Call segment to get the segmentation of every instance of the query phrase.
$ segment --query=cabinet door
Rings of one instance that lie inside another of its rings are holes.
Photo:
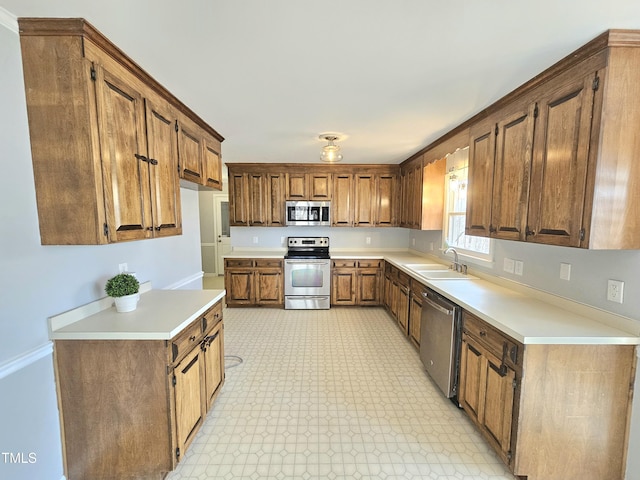
[[[178,167],[178,161],[176,119],[169,106],[146,99],[146,117],[151,194],[152,198],[154,235],[159,236],[177,235],[182,233],[181,222],[181,209]]]
[[[415,165],[412,181],[413,181],[413,195],[411,199],[412,204],[410,226],[415,229],[421,229],[422,211],[422,202],[423,180],[423,176],[422,159]]]
[[[287,200],[308,200],[308,178],[306,173],[286,173],[286,196]]]
[[[405,335],[409,333],[408,326],[409,328],[409,289],[406,285],[398,284],[396,291],[396,296],[397,320],[398,324]]]
[[[444,198],[444,180],[446,172],[446,158],[442,158],[428,163],[423,169],[422,204],[421,230],[443,230]]]
[[[333,181],[333,196],[331,209],[332,223],[333,226],[353,226],[353,175],[349,174],[335,174]]]
[[[273,226],[285,226],[285,175],[282,173],[269,173],[267,176],[267,196],[266,200],[267,218],[268,225]]]
[[[220,155],[221,147],[220,142],[206,137],[204,138],[203,162],[204,184],[217,190],[222,190],[222,163]]]
[[[356,273],[355,269],[334,269],[332,273],[332,282],[331,286],[332,294],[331,303],[335,305],[356,305]]]
[[[595,73],[577,79],[563,87],[545,95],[538,102],[539,112],[534,141],[531,194],[529,205],[529,232],[528,241],[565,246],[580,246],[591,129],[591,118],[594,95],[593,84]]]
[[[96,101],[102,158],[102,170],[109,241],[114,242],[149,238],[152,234],[152,218],[150,196],[149,173],[144,117],[145,113],[142,95],[118,76],[102,68],[97,68]]]
[[[204,350],[205,358],[205,368],[206,410],[210,409],[222,383],[224,378],[224,364],[223,341],[223,332],[222,323],[219,323],[217,327],[205,338]]]
[[[254,279],[253,268],[239,269],[225,269],[225,278],[226,300],[228,305],[248,305],[254,303],[253,283]]]
[[[484,407],[482,413],[481,423],[499,452],[506,464],[510,464],[510,454],[511,432],[514,392],[515,371],[502,365],[501,360],[486,352],[485,379],[484,383],[485,395]]]
[[[174,368],[174,385],[176,416],[177,447],[181,453],[186,451],[187,447],[193,438],[203,418],[203,404],[202,400],[203,386],[202,382],[203,354],[202,350],[197,346]]]
[[[359,269],[357,276],[357,303],[360,305],[380,305],[381,278],[381,274],[379,269],[375,269]]]
[[[535,104],[531,103],[512,113],[506,112],[500,116],[500,120],[497,125],[497,131],[491,214],[491,236],[496,238],[525,241],[525,235],[528,203],[535,116]]]
[[[397,200],[398,190],[398,177],[394,174],[380,174],[377,179],[376,215],[375,220],[376,226],[397,226]]]
[[[422,299],[417,295],[411,294],[411,299],[409,315],[409,331],[410,337],[414,344],[420,346],[421,325],[422,305]]]
[[[309,192],[309,200],[322,201],[330,200],[332,196],[332,174],[320,174],[312,173],[308,174]]]
[[[202,146],[203,139],[201,133],[194,123],[183,121],[179,122],[178,143],[180,166],[180,176],[184,179],[199,184],[203,184],[203,169],[202,165],[203,145]]]
[[[283,304],[283,276],[282,269],[259,269],[254,272],[256,289],[255,302],[259,305],[279,305]]]
[[[484,401],[485,391],[480,387],[483,383],[483,356],[479,347],[473,344],[467,335],[463,333],[459,379],[458,400],[460,404],[474,422],[478,423]]]
[[[248,226],[249,222],[248,216],[249,212],[248,175],[244,173],[237,173],[229,172],[229,206],[230,226]]]
[[[358,174],[355,177],[355,216],[354,220],[355,226],[369,226],[371,227],[375,225],[375,198],[376,184],[374,175]]]
[[[256,174],[250,173],[248,176],[248,185],[249,213],[248,222],[250,226],[265,226],[267,223],[267,206],[265,201],[268,197],[266,187],[266,177],[262,174]]]
[[[467,203],[465,234],[484,237],[490,236],[491,213],[495,151],[495,123],[491,121],[486,121],[471,127],[470,132]]]

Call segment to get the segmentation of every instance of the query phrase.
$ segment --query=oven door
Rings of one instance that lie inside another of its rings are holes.
[[[285,296],[330,296],[330,259],[285,259]]]

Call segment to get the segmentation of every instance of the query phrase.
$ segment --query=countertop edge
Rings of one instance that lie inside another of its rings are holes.
[[[120,316],[128,313],[117,313],[114,307],[101,308],[96,314],[96,308],[104,307],[104,299],[95,300],[95,305],[84,310],[90,314],[78,319],[79,312],[73,312],[74,321],[65,323],[58,328],[50,330],[49,339],[53,341],[60,340],[170,340],[180,333],[185,328],[210,308],[223,299],[226,294],[226,290],[160,290],[148,290],[157,294],[173,292],[209,292],[216,294],[207,301],[199,302],[199,306],[192,311],[184,318],[169,328],[154,330],[131,330],[108,328],[101,330],[90,329],[84,330],[74,330],[72,326],[97,314],[112,316],[116,322],[125,318]],[[54,316],[49,318],[49,323],[51,327]],[[112,313],[106,311],[112,309]],[[144,292],[143,296],[149,292]],[[183,293],[179,295],[189,295]]]

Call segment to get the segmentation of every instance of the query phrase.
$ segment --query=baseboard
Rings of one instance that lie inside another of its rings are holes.
[[[1,364],[0,365],[0,380],[20,370],[53,353],[53,343],[49,341],[49,342],[17,356]]]
[[[4,8],[0,7],[0,25],[4,26],[9,30],[17,34],[19,33],[19,28],[17,20],[17,17],[12,14]]]

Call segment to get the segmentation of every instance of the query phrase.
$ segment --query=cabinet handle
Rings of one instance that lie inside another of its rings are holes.
[[[533,236],[537,233],[535,231],[531,230],[527,227],[525,232],[526,236]]]
[[[193,335],[189,337],[189,341],[191,342],[195,341],[197,337],[194,335]]]
[[[479,335],[482,337],[486,337],[487,333],[486,331],[482,330],[479,333]]]
[[[148,159],[148,162],[153,165],[158,165],[158,160],[154,159]]]
[[[146,162],[148,162],[149,161],[147,157],[143,155],[137,154],[138,153],[134,154],[136,159]]]

